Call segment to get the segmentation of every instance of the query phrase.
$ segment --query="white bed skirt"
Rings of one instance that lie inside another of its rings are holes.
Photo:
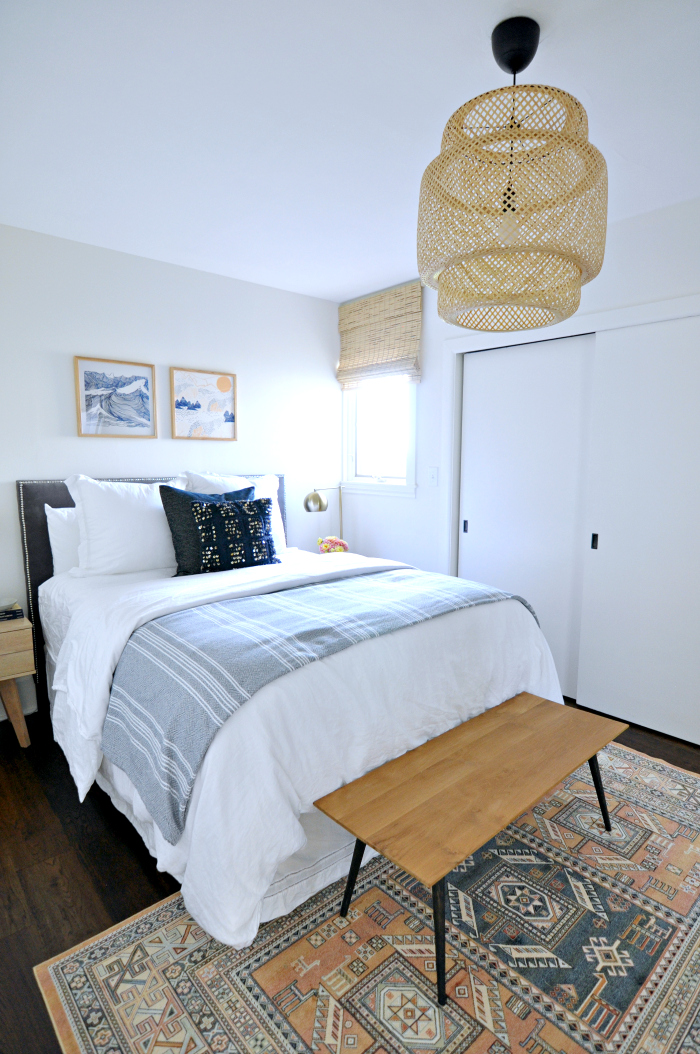
[[[299,817],[306,839],[305,845],[280,865],[262,901],[260,922],[264,922],[285,915],[331,883],[347,876],[355,843],[355,838],[315,808]],[[139,833],[152,856],[157,857],[154,835],[154,825],[131,782],[123,772],[104,759],[96,780],[101,789],[107,793],[115,807],[126,816]],[[364,864],[379,854],[368,846],[363,859]],[[184,873],[173,875],[181,883],[184,879]]]

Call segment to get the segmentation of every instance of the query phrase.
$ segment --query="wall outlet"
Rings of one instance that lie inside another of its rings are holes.
[[[437,466],[429,467],[429,486],[438,486],[439,482],[439,469]]]

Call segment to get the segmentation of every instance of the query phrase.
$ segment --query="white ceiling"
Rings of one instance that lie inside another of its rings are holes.
[[[698,127],[700,4],[693,0],[254,0],[4,0],[0,6],[0,222],[71,239],[334,300],[343,300],[414,277],[417,198],[422,170],[438,151],[445,120],[466,99],[507,82],[490,55],[490,31],[501,18],[523,13],[539,19],[542,29],[540,51],[520,80],[553,84],[577,95],[588,111],[592,141],[601,149],[609,165],[611,222],[698,196],[700,164]]]

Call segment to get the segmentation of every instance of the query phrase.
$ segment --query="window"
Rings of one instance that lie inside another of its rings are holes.
[[[373,493],[392,493],[414,491],[414,446],[415,386],[406,375],[393,375],[364,380],[355,388],[344,391],[346,483],[355,489],[365,484]]]

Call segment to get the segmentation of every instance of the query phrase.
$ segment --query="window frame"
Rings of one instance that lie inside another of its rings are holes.
[[[416,392],[417,384],[409,379],[409,444],[407,456],[405,483],[393,483],[379,477],[356,476],[355,471],[357,415],[357,388],[343,389],[343,423],[342,452],[343,462],[342,484],[344,492],[398,497],[415,498],[416,492]]]

